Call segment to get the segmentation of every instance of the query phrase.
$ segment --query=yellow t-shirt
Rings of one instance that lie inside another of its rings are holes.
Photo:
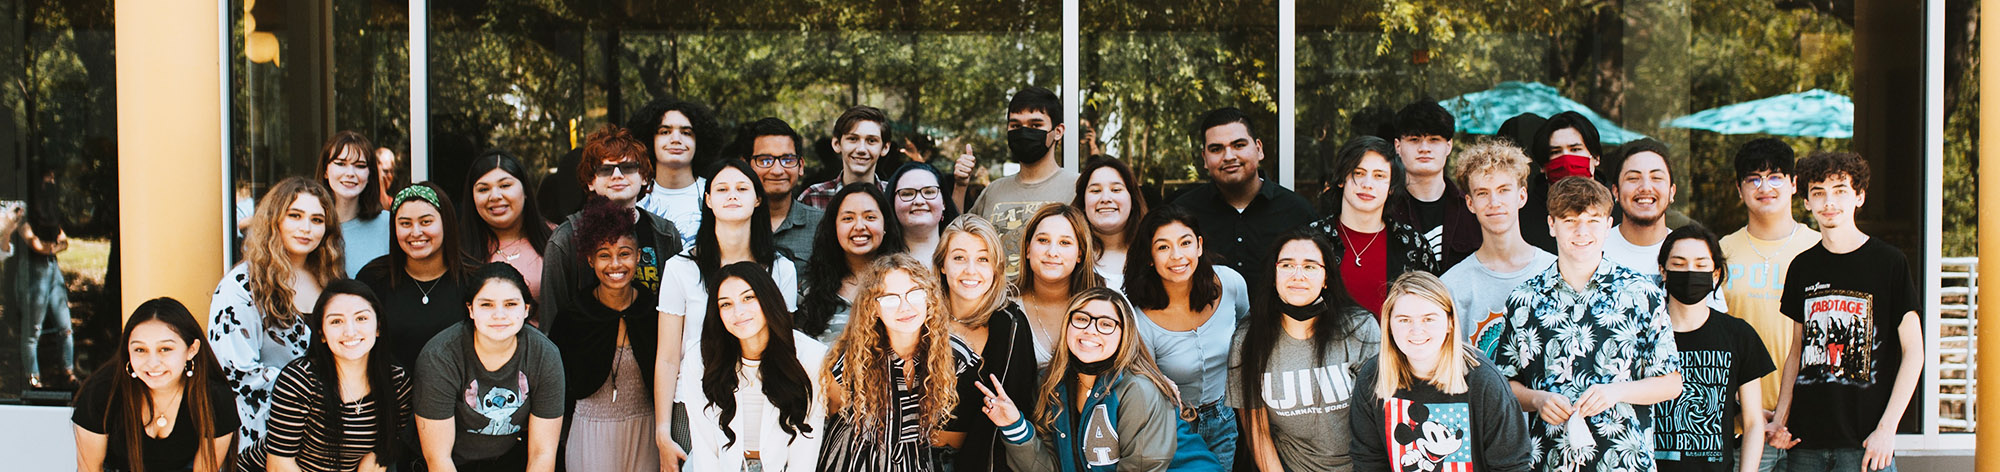
[[[1748,322],[1759,335],[1777,369],[1760,379],[1764,409],[1775,409],[1782,384],[1780,379],[1791,344],[1796,323],[1779,311],[1786,271],[1796,255],[1818,244],[1820,237],[1819,233],[1800,224],[1790,237],[1774,240],[1762,240],[1750,235],[1745,228],[1723,237],[1720,242],[1727,265],[1728,277],[1722,288],[1725,299],[1733,315]]]

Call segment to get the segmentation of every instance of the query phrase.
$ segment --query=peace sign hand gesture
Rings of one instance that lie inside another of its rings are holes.
[[[1021,419],[1022,415],[1014,401],[1009,398],[1001,387],[999,379],[995,375],[989,374],[991,388],[985,383],[975,381],[975,386],[981,391],[984,396],[985,405],[982,410],[997,427],[1005,427],[1013,424]]]

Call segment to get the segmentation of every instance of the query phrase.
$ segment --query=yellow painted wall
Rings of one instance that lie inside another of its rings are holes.
[[[216,240],[223,224],[219,90],[218,11],[216,0],[119,0],[115,2],[118,136],[119,234],[123,275],[122,314],[148,299],[167,295],[181,301],[200,318],[204,318],[214,286],[222,273],[222,245]]]
[[[2000,254],[2000,230],[1992,230],[2000,227],[2000,160],[1990,158],[1980,162],[1977,172],[1980,182],[1978,189],[1978,252],[1982,254]],[[2000,437],[2000,394],[1989,393],[1976,399],[1976,446],[1983,454],[1975,454],[1975,469],[1981,472],[2000,472]],[[1978,324],[1976,336],[1976,379],[2000,379],[2000,321],[1987,321]],[[1979,97],[1979,153],[1986,156],[2000,156],[2000,93],[1982,93]],[[1979,69],[1978,78],[1981,91],[2000,91],[2000,48],[2000,31],[1989,27],[1978,30],[1979,42],[1988,46],[1979,48],[1980,63],[1987,65]],[[1974,314],[1975,319],[1983,319],[1988,309],[2000,314],[2000,284],[1978,293],[1979,313]],[[2000,257],[1981,258],[1977,272],[1982,280],[2000,280]],[[2000,0],[1981,0],[1980,9],[1984,12],[2000,12]]]

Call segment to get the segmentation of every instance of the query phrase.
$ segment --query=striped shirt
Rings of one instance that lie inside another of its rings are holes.
[[[376,443],[376,418],[378,407],[375,394],[354,402],[343,402],[336,427],[330,428],[323,423],[321,412],[327,394],[338,394],[336,386],[325,386],[318,377],[318,369],[329,368],[316,366],[307,358],[299,358],[285,367],[276,382],[273,392],[271,416],[267,425],[267,436],[239,460],[239,471],[259,471],[265,469],[266,455],[294,458],[302,470],[356,470],[364,456],[372,452]],[[399,428],[408,430],[412,417],[410,380],[402,366],[392,366],[392,381],[395,386],[396,407],[401,411]]]

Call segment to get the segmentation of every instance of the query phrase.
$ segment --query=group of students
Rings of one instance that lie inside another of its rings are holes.
[[[1512,139],[1487,139],[1453,154],[1453,118],[1435,103],[1418,102],[1398,113],[1392,137],[1354,137],[1328,155],[1334,204],[1323,219],[1304,198],[1259,176],[1262,147],[1243,112],[1223,107],[1200,118],[1192,136],[1208,179],[1168,204],[1149,209],[1133,171],[1118,159],[1094,155],[1072,171],[1057,162],[1064,127],[1055,93],[1028,86],[1009,100],[1008,157],[1021,167],[966,202],[978,165],[969,148],[948,167],[915,161],[883,176],[874,166],[891,148],[887,115],[858,105],[833,121],[837,176],[802,186],[804,140],[780,119],[753,120],[725,145],[707,108],[665,99],[586,138],[573,174],[590,197],[575,214],[544,221],[521,161],[497,150],[474,160],[458,205],[431,181],[385,192],[365,137],[341,132],[325,146],[315,178],[284,179],[257,202],[240,263],[222,277],[203,328],[181,303],[163,297],[141,305],[126,322],[117,356],[79,392],[75,418],[80,470],[1066,470],[1797,470],[1893,468],[1893,436],[1921,369],[1914,286],[1901,252],[1853,227],[1870,171],[1855,154],[1819,153],[1797,163],[1782,141],[1755,140],[1736,154],[1738,184],[1751,224],[1725,238],[1690,222],[1671,230],[1673,182],[1665,147],[1645,140],[1605,156],[1588,121],[1572,113],[1510,121]],[[1790,217],[1800,186],[1819,233]]]

